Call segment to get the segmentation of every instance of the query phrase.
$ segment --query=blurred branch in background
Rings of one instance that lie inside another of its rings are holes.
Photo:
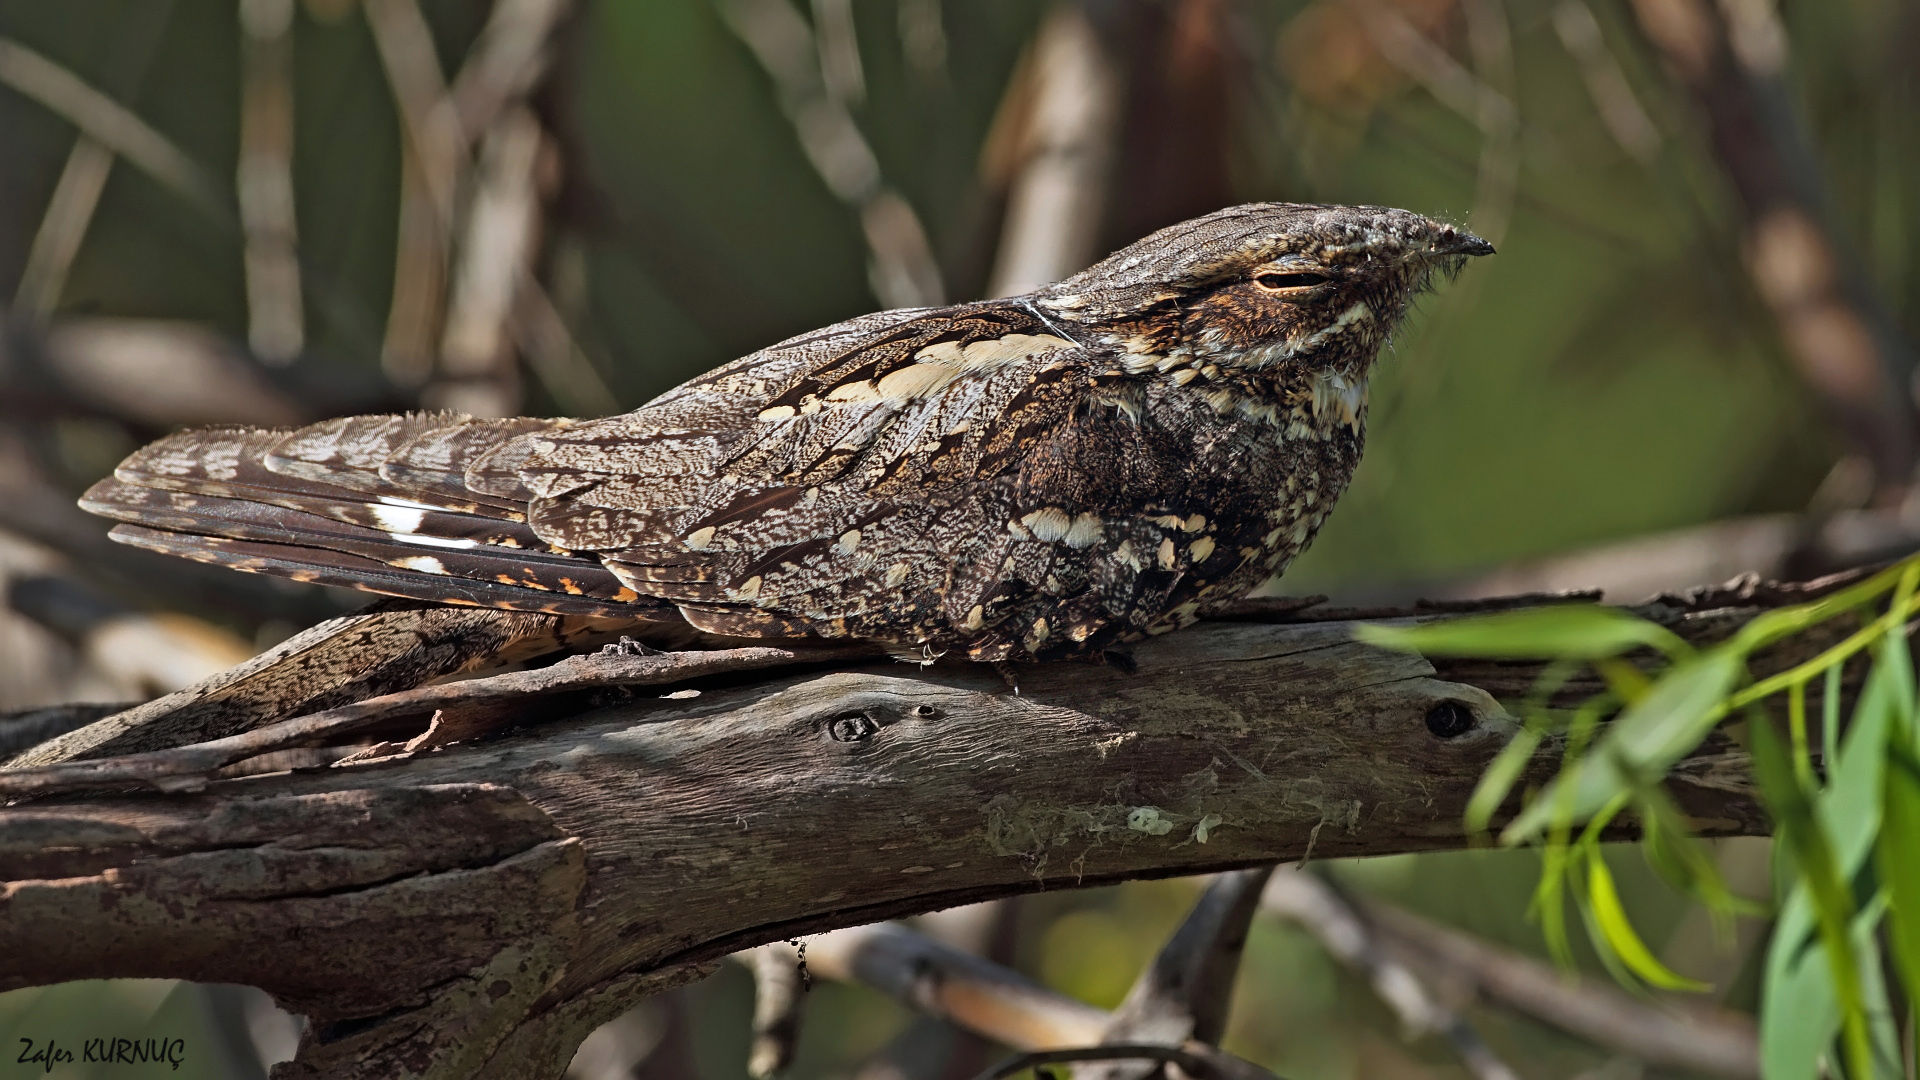
[[[1235,981],[1251,924],[1273,872],[1271,867],[1228,872],[1215,877],[1178,928],[1140,975],[1101,1032],[1100,1045],[1144,1043],[1178,1046],[1191,1041],[1216,1045],[1225,1034]],[[1144,1080],[1156,1070],[1136,1062],[1115,1062],[1076,1068],[1076,1080]]]
[[[240,0],[239,9],[242,43],[241,121],[236,184],[244,242],[244,265],[249,312],[248,342],[255,356],[270,364],[287,364],[304,349],[305,334],[293,182],[294,123],[293,78],[293,0]]]
[[[1061,279],[1086,265],[1096,253],[1118,133],[1120,84],[1109,50],[1079,1],[1065,0],[1052,8],[1011,79],[982,151],[982,169],[989,186],[1007,191],[1007,205],[995,261],[986,290],[988,297],[1010,296]]]
[[[457,187],[466,153],[465,134],[445,84],[431,31],[415,0],[364,0],[362,6],[392,92],[403,131],[398,234],[396,238],[393,286],[381,359],[389,377],[402,386],[419,387],[431,379],[449,272]]]
[[[1475,70],[1469,70],[1417,26],[1396,6],[1381,0],[1345,0],[1356,13],[1380,55],[1432,95],[1434,99],[1476,125],[1482,137],[1476,197],[1470,223],[1477,234],[1497,245],[1504,235],[1517,189],[1519,116],[1512,99],[1512,56],[1505,12],[1497,0],[1466,0],[1462,3]]]
[[[1912,347],[1875,293],[1834,220],[1834,208],[1821,165],[1797,117],[1786,81],[1789,42],[1771,0],[1717,4],[1701,0],[1631,0],[1632,11],[1673,78],[1690,94],[1705,123],[1709,143],[1736,196],[1743,218],[1745,255],[1755,287],[1774,315],[1787,351],[1804,379],[1820,394],[1844,433],[1872,463],[1875,502],[1888,506],[1906,497],[1916,464]]]
[[[806,157],[832,194],[857,212],[870,254],[870,284],[884,308],[933,306],[945,301],[945,286],[920,219],[903,196],[885,183],[877,157],[849,111],[865,93],[852,17],[843,0],[821,0],[815,5],[816,25],[810,27],[788,0],[723,0],[720,13],[770,77],[781,107],[792,123]]]
[[[138,168],[221,223],[232,218],[227,200],[204,170],[144,120],[58,64],[16,42],[0,38],[0,81],[77,126],[81,132],[134,164]]]
[[[1449,1039],[1472,1075],[1485,1078],[1514,1076],[1458,1013],[1469,1006],[1489,1006],[1533,1017],[1613,1052],[1658,1068],[1676,1068],[1737,1080],[1758,1077],[1757,1041],[1751,1018],[1715,1007],[1648,1002],[1594,980],[1561,972],[1547,963],[1447,928],[1379,900],[1348,897],[1312,873],[1285,868],[1221,874],[1135,985],[1126,1005],[1113,1014],[1049,990],[1017,973],[898,923],[879,923],[807,937],[807,970],[816,978],[865,984],[916,1010],[1019,1051],[1046,1051],[1121,1042],[1175,1046],[1218,1042],[1248,920],[1256,911],[1297,924],[1364,979],[1401,1017],[1408,1040],[1436,1034]],[[798,983],[798,955],[790,944],[773,944],[736,956],[781,987]],[[1136,1063],[1081,1066],[1075,1075],[1109,1077],[1150,1072]],[[768,1005],[767,1016],[781,1016],[785,1040],[799,1027],[791,1011]],[[804,1007],[804,998],[782,997],[778,1003]]]
[[[407,135],[394,294],[385,353],[389,372],[405,384],[422,386],[423,404],[481,416],[505,416],[520,412],[522,394],[514,350],[516,345],[561,406],[591,416],[615,410],[616,401],[546,296],[535,272],[545,233],[543,217],[560,162],[538,118],[523,102],[548,66],[551,37],[570,7],[566,0],[500,0],[450,86],[443,78],[431,31],[415,0],[367,0],[366,8]]]
[[[1551,15],[1556,35],[1579,67],[1581,77],[1605,127],[1618,145],[1642,167],[1652,167],[1661,145],[1660,133],[1638,99],[1616,55],[1609,48],[1591,8],[1584,0],[1559,0]]]
[[[1265,909],[1292,920],[1313,935],[1333,956],[1367,980],[1379,998],[1396,1013],[1408,1038],[1437,1034],[1445,1038],[1453,1047],[1469,1073],[1478,1080],[1519,1080],[1517,1075],[1456,1012],[1441,1003],[1426,982],[1381,948],[1354,910],[1325,881],[1295,868],[1274,875],[1259,900]]]
[[[748,964],[753,974],[755,990],[751,1040],[747,1063],[747,1074],[755,1080],[768,1080],[787,1071],[794,1059],[800,1036],[803,1000],[802,995],[810,990],[810,974],[803,969],[804,960],[796,948],[786,943],[773,943],[736,955]]]
[[[53,313],[115,159],[114,151],[84,132],[77,136],[34,238],[14,296],[13,315],[37,324],[45,322]]]
[[[516,106],[488,128],[481,144],[479,164],[472,172],[471,190],[440,350],[439,377],[422,393],[425,405],[478,416],[510,416],[518,413],[521,396],[508,329],[516,290],[531,273],[531,260],[539,236],[537,177],[544,133],[531,110]]]

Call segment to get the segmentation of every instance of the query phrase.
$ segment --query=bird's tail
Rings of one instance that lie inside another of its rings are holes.
[[[293,430],[225,427],[182,432],[142,448],[81,498],[83,509],[122,522],[109,534],[119,542],[236,569],[451,604],[650,621],[680,621],[672,605],[635,594],[591,556],[580,556],[540,541],[525,520],[531,497],[515,471],[530,447],[519,436],[569,425],[569,420],[480,419],[441,413],[350,417]]]

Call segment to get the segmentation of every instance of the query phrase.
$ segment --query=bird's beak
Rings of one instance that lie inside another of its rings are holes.
[[[1437,234],[1428,253],[1429,257],[1480,256],[1495,254],[1495,249],[1492,244],[1470,233],[1444,226]]]

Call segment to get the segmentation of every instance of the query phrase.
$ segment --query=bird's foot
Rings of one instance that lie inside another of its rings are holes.
[[[639,656],[664,655],[663,651],[651,647],[627,635],[622,635],[618,642],[604,645],[597,654],[605,656]]]

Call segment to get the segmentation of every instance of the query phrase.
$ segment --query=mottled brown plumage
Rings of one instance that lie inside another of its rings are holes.
[[[239,568],[458,604],[685,622],[732,637],[870,637],[915,657],[954,652],[979,660],[1085,656],[1184,625],[1280,571],[1305,547],[1350,479],[1362,449],[1369,376],[1377,353],[1421,287],[1491,246],[1465,232],[1402,210],[1255,203],[1164,229],[1071,278],[1027,296],[943,308],[879,312],[791,339],[692,380],[633,412],[599,420],[479,420],[443,414],[346,418],[291,432],[218,428],[179,434],[135,453],[82,504],[119,521],[117,540]]]

